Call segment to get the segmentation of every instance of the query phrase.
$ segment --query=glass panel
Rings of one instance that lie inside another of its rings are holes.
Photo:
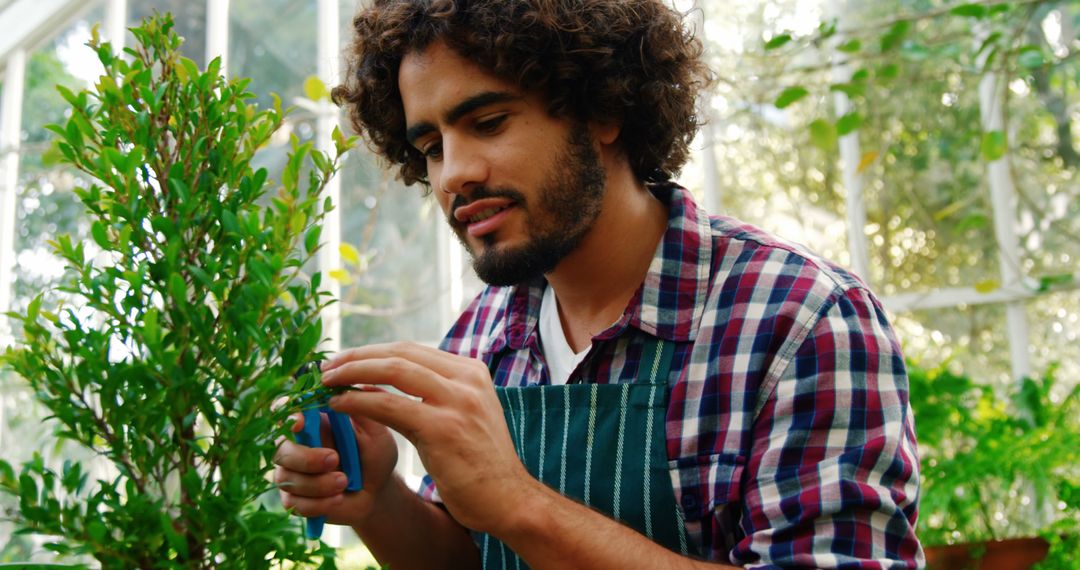
[[[317,2],[306,0],[233,0],[230,6],[230,72],[232,76],[252,78],[251,90],[259,97],[259,103],[267,106],[272,103],[271,92],[279,95],[286,106],[294,104],[296,98],[302,96],[304,79],[317,73]]]
[[[13,311],[22,312],[32,298],[43,291],[47,291],[44,305],[52,309],[60,299],[60,295],[49,290],[58,285],[65,266],[46,243],[60,234],[71,234],[74,241],[86,240],[88,231],[83,208],[71,189],[87,184],[87,180],[72,169],[53,165],[42,158],[54,136],[44,129],[45,125],[64,121],[68,113],[66,104],[55,89],[58,83],[74,90],[83,88],[100,74],[100,65],[92,51],[84,45],[89,39],[92,25],[103,20],[103,8],[98,5],[57,35],[52,41],[28,56],[23,107],[16,219]],[[58,444],[46,419],[46,412],[33,398],[24,381],[7,370],[0,370],[0,446],[5,460],[16,466],[29,459],[34,452],[42,453],[53,468],[65,459],[77,460],[94,469],[93,455],[84,450]],[[10,560],[44,562],[52,560],[52,555],[42,550],[34,537],[26,535],[14,536],[8,523],[0,521],[0,562]],[[0,511],[13,507],[12,496],[0,494]],[[13,322],[15,339],[22,337],[19,323]]]
[[[363,261],[359,267],[347,266],[353,283],[342,287],[343,347],[375,342],[410,339],[437,343],[444,332],[439,317],[440,298],[447,294],[446,280],[439,272],[437,229],[443,222],[441,212],[433,199],[424,196],[421,187],[407,188],[393,180],[393,175],[365,149],[353,152],[340,174],[342,181],[342,242],[357,248]]]
[[[56,85],[63,85],[73,90],[86,88],[100,73],[100,64],[92,50],[84,45],[89,40],[93,23],[102,20],[103,11],[100,6],[72,25],[44,48],[31,54],[28,58],[22,122],[23,128],[20,152],[19,195],[17,199],[15,244],[16,258],[13,310],[22,310],[33,296],[56,285],[63,271],[63,263],[52,254],[47,242],[61,233],[70,233],[75,241],[87,238],[88,226],[84,221],[83,208],[72,190],[88,183],[87,179],[69,167],[53,165],[44,156],[54,136],[44,126],[64,122],[69,113],[68,106],[56,90]],[[55,303],[57,297],[49,296],[50,304]]]

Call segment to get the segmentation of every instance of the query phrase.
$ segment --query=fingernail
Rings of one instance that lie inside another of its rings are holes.
[[[328,454],[324,460],[324,467],[328,469],[335,468],[338,464],[338,460],[335,454],[330,453],[332,454]]]
[[[335,477],[335,484],[337,487],[344,488],[347,483],[347,476],[343,473],[338,472]]]

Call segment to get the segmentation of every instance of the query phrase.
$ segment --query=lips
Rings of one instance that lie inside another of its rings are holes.
[[[515,204],[512,199],[501,198],[485,198],[476,200],[464,206],[456,208],[453,213],[454,219],[460,224],[466,225],[468,234],[474,237],[485,235],[496,231],[503,222],[509,215]]]

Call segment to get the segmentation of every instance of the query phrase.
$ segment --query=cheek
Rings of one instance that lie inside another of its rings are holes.
[[[450,193],[444,192],[435,186],[433,185],[430,189],[432,194],[444,215],[449,216],[449,211],[454,195]]]

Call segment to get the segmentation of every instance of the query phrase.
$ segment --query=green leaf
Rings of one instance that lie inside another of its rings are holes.
[[[1045,276],[1039,279],[1038,292],[1046,292],[1054,288],[1073,284],[1076,280],[1076,275],[1069,273],[1061,274]]]
[[[223,210],[220,219],[223,227],[227,232],[235,234],[240,234],[241,230],[235,213],[229,210]]]
[[[996,130],[984,133],[982,138],[981,147],[981,153],[982,159],[986,162],[994,162],[1004,157],[1008,149],[1007,141],[1004,132]]]
[[[774,106],[779,109],[783,109],[787,107],[810,94],[806,89],[800,86],[793,86],[784,89],[776,99],[774,103]]]
[[[155,347],[160,344],[160,340],[159,313],[158,309],[151,307],[144,313],[143,322],[143,331],[144,339],[148,346]]]
[[[41,159],[43,166],[50,167],[54,167],[60,164],[64,159],[64,154],[59,141],[54,140],[45,150],[41,155]]]
[[[299,345],[299,354],[306,358],[315,348],[320,340],[321,334],[321,321],[316,321],[303,332],[300,338]]]
[[[24,472],[19,477],[19,493],[22,504],[37,504],[37,486],[35,481],[29,474]]]
[[[988,13],[986,7],[980,4],[973,3],[969,3],[954,7],[950,11],[950,13],[957,16],[980,19],[986,17]]]
[[[97,520],[91,520],[87,525],[87,532],[92,542],[98,544],[103,543],[108,532],[104,524]]]
[[[305,236],[304,243],[305,251],[310,254],[315,252],[318,246],[322,227],[318,225],[314,225],[308,230]]]
[[[975,213],[977,214],[971,214],[965,217],[957,224],[956,229],[959,233],[965,233],[970,230],[982,228],[987,226],[989,222],[988,217],[984,214]]]
[[[838,46],[836,49],[841,52],[848,53],[854,53],[860,51],[862,46],[861,41],[857,39],[851,39]]]
[[[42,302],[42,295],[40,294],[35,296],[28,306],[25,320],[28,322],[36,321],[39,315]]]
[[[825,40],[836,34],[838,22],[834,19],[830,21],[820,23],[818,27],[818,31],[821,40]]]
[[[863,123],[863,117],[857,112],[851,112],[838,119],[836,125],[836,131],[839,136],[843,136],[851,133],[859,128]]]
[[[187,285],[179,273],[174,273],[170,275],[168,283],[170,294],[174,301],[175,301],[183,307],[187,305]]]
[[[351,148],[354,139],[346,138],[342,131],[340,130],[339,126],[335,126],[332,132],[332,138],[335,143],[335,150],[338,156],[341,155]]]
[[[881,79],[891,80],[896,78],[899,74],[900,69],[899,64],[891,63],[880,67],[876,72],[876,76]]]
[[[929,50],[924,45],[909,42],[902,45],[900,52],[903,57],[911,61],[919,62],[927,60],[931,54]]]
[[[818,119],[810,123],[809,128],[811,139],[814,145],[825,151],[830,151],[835,148],[837,141],[837,134],[836,129],[832,123],[823,119]]]
[[[792,35],[785,33],[772,37],[765,45],[765,50],[767,51],[776,49],[786,44],[792,40]]]
[[[0,459],[0,485],[5,486],[5,487],[14,482],[15,478],[15,474],[11,464],[4,460]]]
[[[91,225],[91,234],[95,242],[98,246],[107,251],[112,249],[113,245],[108,238],[106,226],[101,220],[95,220]]]
[[[859,83],[839,83],[837,84],[830,85],[830,91],[843,93],[850,98],[853,98],[861,96],[865,93],[865,88],[863,84]]]
[[[907,35],[910,29],[910,21],[904,20],[892,25],[888,31],[880,38],[880,48],[882,52],[889,52],[899,46]]]
[[[325,83],[318,76],[312,75],[306,78],[303,85],[304,96],[313,101],[329,100],[330,96],[330,92]]]
[[[1021,66],[1030,69],[1042,67],[1046,62],[1044,55],[1038,47],[1034,46],[1024,46],[1019,52],[1016,58],[1017,63]]]

